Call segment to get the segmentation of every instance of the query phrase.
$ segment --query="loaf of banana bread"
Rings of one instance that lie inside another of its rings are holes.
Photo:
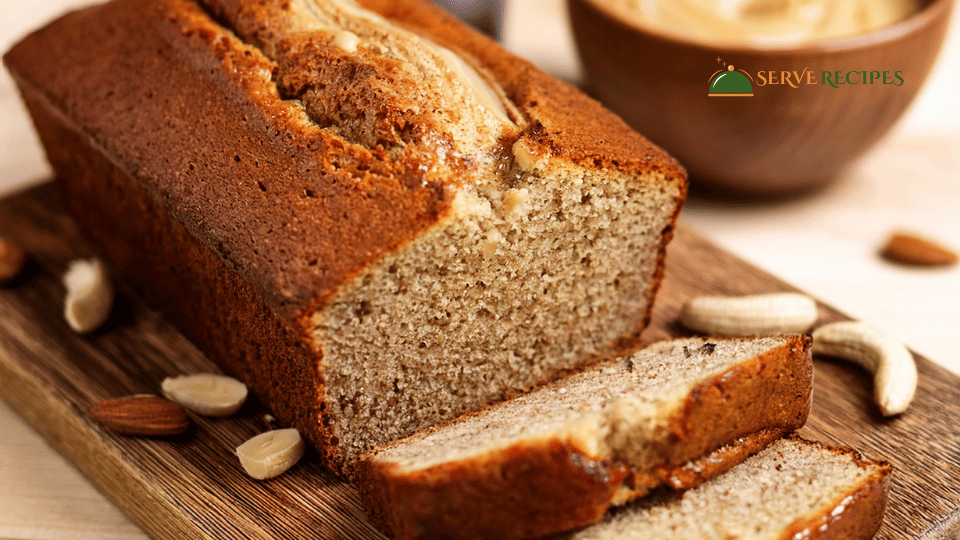
[[[66,207],[88,237],[215,361],[244,381],[281,420],[297,428],[340,470],[363,452],[549,380],[635,344],[647,321],[661,276],[665,248],[686,191],[683,168],[593,100],[517,58],[428,3],[414,0],[114,0],[70,13],[25,38],[4,56],[54,166]]]

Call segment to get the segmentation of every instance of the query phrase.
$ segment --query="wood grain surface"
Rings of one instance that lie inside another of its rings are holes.
[[[0,396],[59,452],[152,537],[166,539],[205,538],[382,538],[359,506],[355,491],[322,468],[311,452],[289,473],[264,483],[247,478],[234,455],[234,448],[251,436],[275,426],[267,411],[254,400],[228,419],[193,418],[193,427],[185,435],[160,440],[113,435],[88,419],[86,410],[101,399],[137,393],[156,393],[163,378],[175,374],[219,370],[165,320],[142,303],[136,290],[120,278],[119,301],[107,326],[91,336],[81,337],[70,331],[61,316],[63,290],[59,277],[71,259],[95,254],[57,204],[51,187],[46,185],[0,201],[0,234],[22,243],[33,259],[18,281],[0,290]],[[906,415],[884,420],[872,402],[870,379],[864,370],[837,362],[817,358],[814,407],[804,434],[823,441],[853,446],[869,456],[893,462],[895,471],[887,514],[878,539],[960,539],[960,378],[919,356],[920,383],[917,398]],[[683,333],[673,322],[681,305],[689,296],[705,293],[735,294],[793,289],[788,285],[718,249],[682,226],[669,251],[667,279],[658,300],[653,324],[644,337],[648,342]],[[821,305],[821,323],[843,318],[842,314]]]

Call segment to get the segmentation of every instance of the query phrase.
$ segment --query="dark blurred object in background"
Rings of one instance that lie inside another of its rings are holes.
[[[437,4],[460,18],[469,24],[495,39],[500,40],[503,23],[503,5],[505,0],[432,0]]]

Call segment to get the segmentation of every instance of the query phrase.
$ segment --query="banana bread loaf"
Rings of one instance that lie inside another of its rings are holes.
[[[503,540],[536,537],[577,527],[599,519],[611,504],[621,504],[664,484],[677,488],[689,487],[738,463],[787,431],[803,427],[810,409],[813,373],[809,336],[724,339],[687,338],[657,343],[635,354],[605,362],[549,384],[534,391],[414,435],[369,453],[361,462],[358,486],[365,505],[394,539],[489,538]]]
[[[272,0],[115,0],[68,14],[24,39],[3,57],[29,109],[63,191],[65,207],[108,259],[139,283],[145,295],[225,370],[243,380],[281,420],[300,429],[333,467],[342,468],[362,452],[554,378],[634,343],[646,324],[661,276],[664,250],[685,193],[685,173],[677,163],[577,89],[553,79],[427,3],[412,0]]]

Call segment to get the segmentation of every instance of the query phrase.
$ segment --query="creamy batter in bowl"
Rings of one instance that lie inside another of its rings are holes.
[[[922,9],[922,0],[600,0],[620,17],[640,25],[658,28],[678,36],[713,42],[790,46],[866,34],[905,20]]]

